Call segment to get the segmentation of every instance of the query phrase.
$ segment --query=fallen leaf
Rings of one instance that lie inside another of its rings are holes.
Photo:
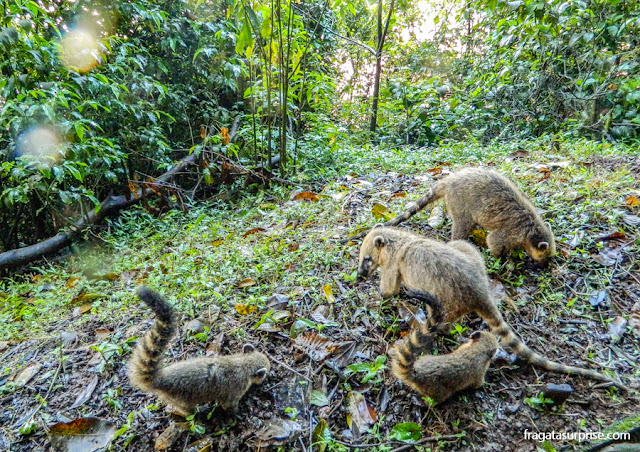
[[[197,440],[192,443],[188,445],[184,452],[211,452],[213,449],[213,442],[211,438],[203,438],[198,440]]]
[[[223,242],[224,244],[224,238],[220,238],[213,240],[211,243],[212,246],[220,246]]]
[[[290,297],[282,294],[275,293],[269,297],[268,302],[268,308],[276,310],[284,310],[288,305],[290,301]]]
[[[78,338],[77,334],[74,332],[61,332],[58,336],[58,338],[64,347],[68,347],[76,342],[77,342]]]
[[[249,305],[237,303],[235,306],[236,311],[241,315],[248,315],[252,313],[257,312],[257,307],[253,305]]]
[[[372,208],[371,212],[374,217],[378,220],[382,220],[387,221],[395,217],[395,214],[389,210],[386,206],[382,205],[383,204],[376,203]]]
[[[74,297],[71,301],[72,304],[92,302],[99,299],[104,298],[105,294],[93,293],[81,292],[78,296]]]
[[[313,390],[310,397],[309,402],[312,405],[316,406],[321,407],[329,405],[329,399],[326,394],[322,391],[318,390]]]
[[[253,228],[245,232],[242,237],[246,237],[250,235],[255,234],[259,232],[263,232],[267,230],[266,229],[257,227],[259,228]]]
[[[640,205],[640,200],[635,196],[627,196],[625,200],[625,202],[626,206],[631,207],[636,207]]]
[[[308,332],[297,336],[294,340],[294,345],[296,346],[308,355],[313,361],[322,361],[335,349],[336,344],[328,339],[313,332]]]
[[[92,302],[89,302],[77,307],[73,310],[72,317],[78,317],[81,315],[86,313],[91,310],[92,306]]]
[[[357,345],[356,341],[347,341],[339,344],[335,347],[331,348],[331,350],[333,357],[330,361],[339,369],[345,368],[345,367],[353,362],[353,358],[357,349]]]
[[[328,302],[332,304],[335,303],[335,298],[332,292],[331,284],[330,286],[329,284],[323,286],[322,291],[324,296]]]
[[[430,169],[428,169],[425,171],[433,176],[442,174],[443,169],[442,169],[441,165]]]
[[[626,238],[626,236],[623,232],[615,231],[616,232],[609,233],[598,237],[599,240],[602,241],[621,240]]]
[[[295,244],[289,244],[287,248],[289,252],[293,252],[298,250],[299,248],[299,244],[297,243],[293,243]]]
[[[325,324],[329,323],[331,321],[327,318],[330,314],[330,310],[329,306],[325,305],[319,305],[312,311],[310,315],[313,320],[318,323]]]
[[[180,435],[184,430],[182,427],[177,424],[172,422],[156,439],[154,445],[155,450],[160,451],[167,450],[173,445]]]
[[[97,341],[102,341],[109,337],[113,332],[107,328],[97,328],[95,332],[95,337]]]
[[[318,202],[319,198],[317,194],[312,192],[304,191],[305,192],[300,192],[293,196],[292,200],[295,201],[305,201]]]
[[[368,405],[362,393],[355,391],[350,391],[347,396],[347,424],[356,439],[363,433],[367,432],[370,426],[374,424],[377,419],[377,415],[373,409]]]
[[[60,422],[52,426],[49,431],[52,448],[57,451],[76,452],[92,452],[105,447],[110,443],[116,431],[116,427],[113,422],[93,417],[79,418],[71,422],[67,423]]]
[[[205,352],[205,356],[218,355],[221,353],[222,347],[224,340],[224,336],[225,338],[224,332],[220,332],[207,346]]]
[[[67,288],[72,288],[72,287],[76,286],[81,279],[81,277],[74,277],[67,280],[66,285]]]
[[[402,191],[403,192],[397,192],[392,194],[389,198],[389,200],[391,200],[397,198],[403,198],[407,196],[406,192]]]
[[[250,278],[246,278],[242,280],[237,284],[238,288],[244,288],[256,285],[257,283],[254,279]]]
[[[192,333],[200,333],[204,331],[205,329],[205,325],[201,320],[197,319],[192,319],[192,320],[188,322],[185,328],[187,332],[188,331]]]
[[[15,385],[19,388],[23,387],[39,372],[42,367],[42,364],[37,362],[31,362],[21,370],[14,380]]]
[[[302,430],[301,425],[294,421],[287,419],[281,419],[277,418],[268,421],[264,428],[255,433],[256,438],[260,441],[261,448],[273,446],[279,446],[292,441],[298,437]]]
[[[607,298],[608,294],[606,290],[603,290],[596,293],[589,298],[589,303],[590,303],[592,307],[597,307],[604,302]]]
[[[618,260],[621,256],[620,250],[615,248],[606,248],[601,250],[597,255],[593,257],[593,260],[602,265],[606,267],[615,265]]]
[[[98,375],[94,375],[94,376],[90,383],[84,387],[84,388],[81,392],[77,397],[73,404],[69,409],[73,409],[78,407],[85,403],[91,396],[96,387],[99,379]]]

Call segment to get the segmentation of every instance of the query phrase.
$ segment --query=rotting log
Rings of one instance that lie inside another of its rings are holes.
[[[89,213],[78,219],[70,229],[59,233],[41,242],[29,246],[0,253],[0,273],[10,268],[26,264],[32,261],[54,253],[69,245],[79,235],[87,228],[102,221],[107,215],[111,214],[137,203],[142,199],[155,194],[151,187],[143,187],[127,199],[126,195],[110,196],[101,203],[99,210],[92,209]],[[194,153],[180,161],[168,171],[156,179],[155,182],[167,182],[178,173],[184,170],[191,165],[195,165],[199,157]],[[143,185],[153,185],[152,181]]]

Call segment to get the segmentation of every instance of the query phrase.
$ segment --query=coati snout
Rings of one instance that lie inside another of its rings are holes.
[[[387,243],[387,239],[381,235],[376,235],[374,234],[366,237],[365,242],[368,238],[372,245],[368,247],[362,246],[360,250],[358,272],[358,276],[365,278],[371,275],[378,267],[380,259],[380,249],[384,247]]]

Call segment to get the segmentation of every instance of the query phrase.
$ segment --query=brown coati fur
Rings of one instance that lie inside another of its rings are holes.
[[[466,168],[451,174],[435,182],[427,194],[418,200],[416,204],[400,215],[385,223],[384,226],[395,226],[407,220],[425,207],[439,199],[444,197],[447,212],[452,220],[451,240],[463,240],[467,238],[475,226],[489,230],[487,245],[494,257],[505,257],[512,249],[523,248],[537,263],[544,264],[556,253],[555,242],[550,224],[542,219],[531,202],[519,188],[508,178],[492,170],[484,168]]]
[[[484,383],[484,378],[489,366],[491,359],[495,354],[499,346],[496,338],[491,332],[475,332],[468,341],[449,354],[439,355],[426,355],[416,359],[415,349],[422,346],[424,334],[430,334],[421,327],[413,330],[411,334],[393,347],[390,353],[391,357],[391,369],[394,376],[422,395],[429,397],[437,403],[441,403],[457,392],[469,388],[480,388]]]
[[[611,383],[622,389],[627,389],[624,385],[598,372],[554,362],[531,350],[520,340],[503,318],[489,292],[489,282],[482,257],[477,249],[466,241],[453,241],[445,243],[425,238],[409,231],[398,228],[378,227],[369,232],[363,241],[360,251],[358,273],[362,277],[369,277],[379,266],[381,270],[380,289],[383,297],[387,298],[397,294],[402,285],[410,296],[422,293],[434,298],[442,304],[444,322],[452,322],[466,314],[474,312],[484,319],[493,333],[501,338],[503,347],[510,349],[520,358],[532,364],[554,372],[582,375],[588,378]]]
[[[191,414],[197,405],[216,401],[224,410],[232,413],[237,411],[239,401],[252,385],[262,383],[270,369],[270,362],[265,355],[254,350],[253,346],[246,344],[242,353],[223,356],[203,357],[181,361],[162,367],[162,356],[171,338],[176,332],[176,322],[172,306],[157,293],[146,287],[140,287],[136,294],[156,313],[156,320],[152,327],[138,343],[129,362],[129,377],[132,385],[145,392],[154,394],[164,402],[174,406],[184,415]]]

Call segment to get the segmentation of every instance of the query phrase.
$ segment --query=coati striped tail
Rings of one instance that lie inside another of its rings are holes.
[[[132,384],[142,389],[152,388],[162,361],[162,355],[172,337],[175,333],[176,327],[173,310],[169,303],[157,293],[142,285],[137,291],[137,296],[151,308],[156,315],[156,319],[152,327],[138,343],[130,362],[130,377]]]
[[[418,199],[415,205],[414,205],[401,214],[381,225],[385,227],[395,226],[407,220],[423,209],[443,196],[444,196],[444,185],[443,181],[437,181],[430,189],[426,195]],[[370,229],[367,229],[355,235],[342,240],[340,241],[343,243],[360,239],[368,233]]]
[[[431,327],[426,324],[422,324],[415,328],[398,344],[394,348],[394,360],[403,367],[411,367],[416,360],[418,356],[424,349],[426,345],[430,345],[433,337],[433,332]]]
[[[418,199],[418,201],[403,213],[384,223],[384,227],[396,226],[410,218],[426,207],[440,198],[444,195],[444,183],[440,181],[434,184],[426,195]]]
[[[612,384],[624,391],[629,391],[629,388],[620,382],[598,372],[586,369],[562,364],[551,360],[535,352],[525,345],[501,316],[494,323],[490,325],[492,332],[501,338],[501,345],[516,354],[520,359],[524,360],[533,365],[557,373],[563,373],[571,375],[579,375],[587,378]]]

